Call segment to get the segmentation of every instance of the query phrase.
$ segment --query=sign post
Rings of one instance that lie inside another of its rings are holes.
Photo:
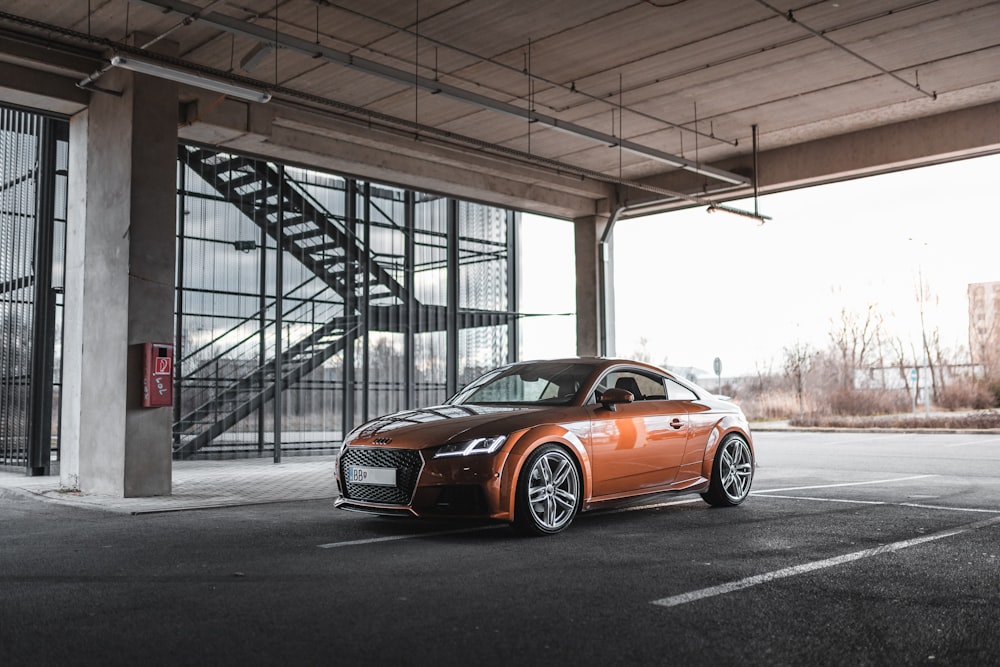
[[[721,377],[722,363],[720,357],[715,357],[713,364],[713,368],[718,380],[718,385],[717,393],[721,394]]]

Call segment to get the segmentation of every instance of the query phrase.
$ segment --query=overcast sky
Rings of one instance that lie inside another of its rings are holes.
[[[832,323],[843,308],[862,312],[871,302],[885,318],[889,335],[919,340],[918,275],[922,274],[933,298],[928,305],[928,327],[939,327],[945,347],[968,346],[967,284],[1000,280],[1000,215],[996,194],[1000,184],[1000,156],[992,156],[762,197],[759,211],[774,218],[765,224],[723,213],[706,214],[704,207],[619,222],[614,233],[617,355],[633,356],[644,337],[653,362],[710,369],[716,355],[723,360],[723,375],[747,374],[770,367],[780,372],[783,348],[802,341],[818,349],[827,346]],[[526,284],[521,308],[526,312],[564,312],[574,309],[572,225],[526,216],[521,241]],[[523,357],[536,358],[575,353],[572,317],[526,320],[522,337]],[[752,200],[729,205],[752,210]]]

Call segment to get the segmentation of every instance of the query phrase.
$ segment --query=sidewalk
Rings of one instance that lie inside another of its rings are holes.
[[[29,477],[17,472],[0,472],[0,488],[20,489],[59,503],[118,513],[141,514],[222,507],[334,498],[336,494],[334,476],[335,456],[287,457],[279,464],[274,464],[271,458],[263,458],[217,461],[173,461],[173,487],[171,496],[130,498],[90,495],[61,491],[59,476]]]

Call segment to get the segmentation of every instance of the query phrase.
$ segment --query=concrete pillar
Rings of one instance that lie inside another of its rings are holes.
[[[596,215],[574,219],[576,283],[577,351],[578,356],[594,356],[613,354],[613,338],[607,334],[613,327],[613,311],[608,308],[611,302],[605,300],[605,292],[610,294],[610,244],[601,244],[601,237],[609,220],[607,216]],[[605,269],[607,269],[607,292],[605,290]]]
[[[123,91],[122,97],[93,93],[88,109],[70,118],[69,222],[67,227],[61,481],[63,487],[89,493],[126,497],[169,495],[171,491],[171,408],[142,409],[142,342],[172,342],[175,274],[176,166],[178,105],[176,84],[114,69],[99,80],[102,87]]]

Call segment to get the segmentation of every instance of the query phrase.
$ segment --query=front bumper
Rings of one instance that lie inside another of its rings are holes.
[[[430,451],[376,447],[347,447],[338,458],[336,476],[340,496],[335,503],[336,507],[347,510],[391,516],[484,518],[511,520],[505,508],[505,495],[502,488],[502,473],[506,454],[502,452],[490,455],[455,456],[435,459]],[[397,468],[395,487],[346,482],[346,468],[350,465]]]

